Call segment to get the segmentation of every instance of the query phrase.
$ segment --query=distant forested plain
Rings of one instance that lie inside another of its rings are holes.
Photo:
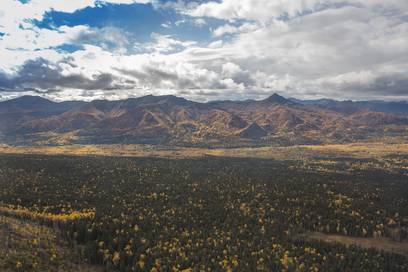
[[[190,158],[142,158],[98,156],[66,156],[3,154],[0,158],[0,214],[3,219],[0,225],[0,240],[4,241],[12,224],[35,224],[36,235],[23,241],[28,245],[0,242],[0,271],[65,271],[60,251],[42,254],[48,244],[41,243],[42,231],[52,231],[64,245],[64,255],[69,249],[73,263],[90,265],[103,271],[408,271],[408,156],[389,155],[381,160],[373,158],[315,158],[309,162],[293,159],[230,158],[209,156]]]

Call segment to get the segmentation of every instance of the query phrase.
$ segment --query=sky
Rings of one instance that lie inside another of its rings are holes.
[[[276,92],[284,96],[305,99],[330,98],[341,100],[408,100],[408,0],[217,0],[69,0],[0,0],[0,100],[26,95],[38,95],[58,101],[69,100],[122,99],[150,94],[157,95],[171,94],[197,101],[262,99]]]

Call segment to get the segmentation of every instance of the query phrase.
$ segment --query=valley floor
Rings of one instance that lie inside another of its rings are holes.
[[[91,271],[125,272],[132,271],[182,271],[186,272],[211,271],[402,271],[408,271],[408,144],[356,143],[345,145],[308,146],[220,149],[174,148],[140,145],[117,145],[17,147],[2,145],[0,149],[0,271],[76,271],[80,272]]]
[[[343,157],[366,158],[373,158],[394,155],[408,155],[408,143],[359,142],[355,143],[345,144],[311,145],[299,145],[283,147],[274,146],[266,147],[221,148],[203,148],[166,146],[125,144],[87,145],[71,145],[49,146],[13,146],[4,144],[0,144],[0,153],[9,154],[44,154],[48,155],[101,156],[145,157],[183,158],[188,157],[218,156],[221,157],[242,157],[287,160],[312,159],[316,157],[336,158]]]

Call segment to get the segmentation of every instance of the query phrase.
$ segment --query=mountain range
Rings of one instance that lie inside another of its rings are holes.
[[[362,101],[339,101],[327,99],[315,100],[301,100],[282,97],[276,93],[263,100],[195,102],[179,97],[169,95],[163,96],[147,96],[116,101],[100,100],[89,102],[78,101],[54,102],[38,96],[24,96],[11,100],[0,102],[0,139],[2,143],[21,145],[59,145],[76,143],[83,144],[100,144],[123,143],[195,146],[247,146],[340,143],[391,138],[405,139],[408,134],[408,102]]]

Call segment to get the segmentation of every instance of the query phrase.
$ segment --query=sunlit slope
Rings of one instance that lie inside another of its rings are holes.
[[[84,262],[70,245],[59,236],[58,230],[34,222],[27,219],[18,219],[15,217],[0,215],[0,271],[7,272],[16,271],[20,272],[27,271],[55,271],[78,272],[93,272],[102,271],[101,269],[87,265]],[[4,211],[0,211],[1,215]]]
[[[241,101],[216,101],[208,103],[200,103],[173,96],[148,96],[116,101],[69,102],[57,103],[36,97],[24,97],[0,103],[0,140],[6,143],[24,145],[29,144],[46,145],[87,144],[161,144],[183,146],[208,147],[279,146],[301,144],[344,143],[378,140],[385,137],[404,140],[408,130],[408,117],[406,113],[382,111],[372,108],[361,106],[348,107],[308,104],[293,101],[275,94],[266,99],[258,101],[253,100]]]

